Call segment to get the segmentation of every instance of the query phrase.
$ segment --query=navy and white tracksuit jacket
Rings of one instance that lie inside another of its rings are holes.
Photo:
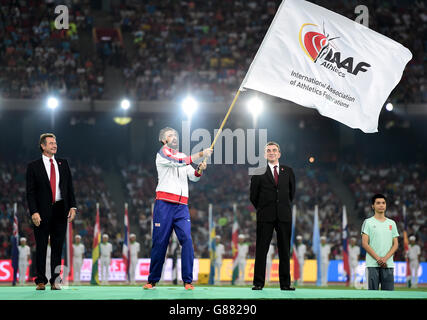
[[[191,235],[191,225],[190,216],[187,204],[189,195],[188,188],[188,179],[194,182],[200,181],[200,176],[197,172],[191,165],[192,161],[191,157],[170,148],[164,144],[156,155],[156,164],[158,175],[158,184],[156,190],[156,200],[153,212],[153,230],[150,269],[148,282],[157,283],[160,279],[167,249],[172,230],[174,230],[182,247],[181,258],[182,274],[182,278],[185,283],[191,283],[193,279],[193,265],[194,253]]]

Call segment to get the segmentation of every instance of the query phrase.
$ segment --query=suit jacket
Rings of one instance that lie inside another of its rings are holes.
[[[250,200],[256,209],[257,211],[257,222],[273,222],[277,219],[283,222],[288,222],[292,220],[291,203],[293,201],[295,193],[295,176],[292,168],[284,165],[280,165],[279,171],[279,179],[278,186],[276,186],[273,175],[269,167],[261,168],[259,170],[251,179],[250,192]]]
[[[42,158],[28,163],[26,175],[26,192],[28,205],[30,216],[38,211],[42,220],[44,219],[49,220],[52,215],[52,193],[49,179]],[[65,215],[67,215],[70,208],[76,207],[76,204],[71,173],[67,160],[59,158],[55,158],[58,165],[59,176],[59,187],[61,191],[61,195],[64,202]]]

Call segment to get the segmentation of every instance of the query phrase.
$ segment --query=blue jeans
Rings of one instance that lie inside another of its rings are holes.
[[[148,282],[156,283],[160,280],[166,253],[172,231],[174,230],[182,247],[181,256],[181,266],[182,278],[185,283],[191,283],[193,279],[193,268],[194,252],[191,234],[191,224],[189,211],[187,205],[173,203],[161,200],[156,200],[153,213],[153,230],[150,269]]]

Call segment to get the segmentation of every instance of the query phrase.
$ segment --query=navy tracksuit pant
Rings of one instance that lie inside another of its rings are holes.
[[[181,256],[181,264],[182,278],[185,283],[191,283],[193,279],[193,268],[194,252],[191,234],[191,226],[189,210],[187,205],[179,204],[156,199],[153,212],[153,226],[152,243],[150,267],[148,282],[152,283],[156,283],[160,280],[163,266],[168,245],[172,230],[174,230],[182,247]]]

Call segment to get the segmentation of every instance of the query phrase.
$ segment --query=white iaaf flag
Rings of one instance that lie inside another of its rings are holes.
[[[317,109],[321,115],[334,119],[352,128],[359,128],[366,133],[377,132],[379,114],[390,93],[400,80],[405,66],[412,58],[411,52],[399,43],[345,17],[317,5],[301,0],[285,0],[281,4],[253,61],[239,90],[251,89],[292,101],[303,106]]]

